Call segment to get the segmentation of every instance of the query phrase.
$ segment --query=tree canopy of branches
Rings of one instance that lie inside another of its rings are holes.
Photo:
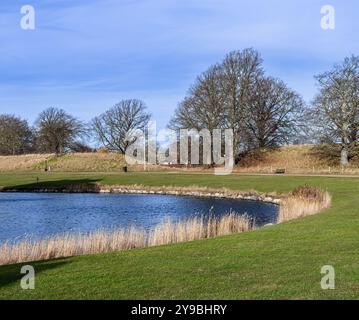
[[[211,131],[216,128],[228,128],[233,129],[235,154],[239,154],[240,150],[245,150],[251,147],[260,147],[277,145],[287,141],[287,135],[292,132],[296,124],[296,118],[303,106],[303,102],[299,95],[290,89],[281,81],[265,77],[262,65],[262,60],[258,52],[252,49],[246,49],[242,51],[235,51],[228,54],[222,62],[211,67],[197,78],[195,83],[190,89],[186,98],[179,104],[169,126],[176,129],[183,128],[207,129]]]
[[[33,150],[33,133],[28,124],[27,121],[12,115],[0,115],[0,155],[16,155],[29,152]]]
[[[223,127],[225,123],[224,113],[225,114],[224,96],[221,90],[221,81],[220,66],[213,66],[201,75],[197,77],[195,84],[189,89],[188,95],[180,104],[176,111],[175,115],[170,123],[170,127],[176,129],[187,128],[200,130],[204,128],[211,130]]]
[[[84,142],[80,141],[74,141],[74,142],[70,144],[68,148],[71,152],[78,153],[90,153],[95,151],[95,149],[94,149],[90,146]]]
[[[136,129],[144,130],[151,117],[149,113],[146,110],[146,105],[141,100],[133,99],[128,100],[123,100],[107,111],[99,116],[93,119],[92,123],[92,127],[97,139],[110,150],[119,152],[124,154],[129,146],[136,141],[128,139]]]
[[[41,112],[35,123],[37,136],[36,143],[38,151],[60,154],[63,153],[71,147],[79,137],[81,137],[85,132],[83,123],[78,120],[61,109],[49,108]]]
[[[280,80],[269,77],[265,77],[261,76],[255,80],[254,85],[250,87],[250,92],[244,118],[243,119],[244,125],[244,137],[245,145],[250,149],[268,147],[275,147],[282,144],[288,143],[294,138],[298,128],[300,127],[304,111],[304,103],[301,97],[296,93],[290,89]]]
[[[325,142],[330,144],[337,143],[341,144],[341,165],[346,166],[349,162],[349,153],[356,144],[358,139],[359,121],[359,56],[346,57],[343,62],[334,66],[332,70],[321,74],[316,77],[319,87],[319,92],[314,100],[311,112],[311,117],[316,120],[313,124],[317,129],[317,134],[322,142]]]
[[[227,55],[221,65],[222,83],[221,93],[224,95],[225,105],[226,110],[225,115],[226,127],[233,129],[235,154],[238,154],[243,144],[244,118],[248,116],[246,112],[248,109],[248,103],[250,99],[251,88],[254,84],[257,78],[263,75],[262,60],[259,53],[252,49],[245,49],[242,51],[233,51]]]

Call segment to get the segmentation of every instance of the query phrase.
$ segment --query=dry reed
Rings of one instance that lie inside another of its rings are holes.
[[[146,243],[145,231],[134,228],[107,231],[103,229],[86,234],[63,234],[39,240],[33,240],[29,239],[14,243],[6,243],[0,246],[0,265],[31,261],[42,260],[87,254],[118,251],[144,247]]]
[[[219,218],[213,216],[205,217],[206,216],[194,217],[186,220],[175,222],[168,220],[154,228],[154,230],[150,232],[148,239],[148,245],[152,246],[165,244],[182,242],[214,237],[233,234],[251,230],[253,226],[252,220],[246,215],[239,215],[234,212],[231,212]]]
[[[316,187],[306,186],[296,188],[289,196],[281,201],[278,217],[278,223],[279,223],[315,214],[319,212],[324,209],[329,208],[331,204],[331,197],[328,192]]]
[[[41,240],[33,240],[29,239],[13,243],[6,243],[0,246],[0,265],[40,260],[43,260],[88,254],[120,251],[151,246],[175,243],[232,234],[251,230],[252,226],[251,219],[245,215],[239,215],[233,212],[218,218],[211,216],[209,218],[203,217],[194,217],[183,221],[173,222],[167,220],[155,227],[153,231],[147,232],[142,229],[131,227],[127,229],[105,230],[100,230],[85,234],[64,234],[46,238]]]

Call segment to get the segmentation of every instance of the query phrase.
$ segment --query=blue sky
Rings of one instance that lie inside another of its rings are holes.
[[[261,52],[267,74],[283,79],[293,89],[299,92],[309,103],[316,91],[313,75],[324,71],[349,54],[359,54],[359,2],[355,0],[249,0],[177,0],[32,0],[0,0],[0,112],[18,114],[32,122],[41,110],[49,106],[60,107],[86,121],[107,109],[123,98],[139,98],[145,101],[159,126],[164,127],[197,75],[212,64],[222,59],[228,51],[252,47]],[[36,9],[36,29],[24,31],[20,27],[20,7],[28,3]],[[321,6],[332,4],[336,10],[336,30],[325,31],[320,28]]]

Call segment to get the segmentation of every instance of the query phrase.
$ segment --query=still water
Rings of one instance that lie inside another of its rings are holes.
[[[0,242],[19,240],[26,237],[39,238],[65,232],[86,232],[102,228],[106,229],[121,226],[135,226],[149,228],[160,222],[165,218],[169,218],[175,221],[197,215],[204,215],[210,212],[218,216],[232,210],[242,214],[246,213],[255,219],[255,224],[259,226],[275,222],[279,207],[273,204],[251,201],[228,199],[207,198],[184,196],[160,195],[88,194],[36,193],[0,193]]]

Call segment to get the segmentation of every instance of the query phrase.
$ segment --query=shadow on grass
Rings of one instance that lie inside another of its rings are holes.
[[[43,181],[39,178],[32,183],[18,185],[7,187],[3,187],[1,191],[35,191],[60,192],[64,191],[71,192],[99,192],[100,188],[98,183],[102,179],[88,179],[90,178],[77,179],[50,180]]]
[[[48,270],[55,269],[61,267],[66,264],[71,263],[69,260],[71,258],[61,258],[47,261],[29,262],[25,263],[8,265],[0,266],[0,288],[11,284],[15,282],[19,282],[20,287],[20,281],[24,274],[21,274],[21,267],[25,265],[30,265],[34,267],[35,273],[35,277],[40,273]]]

